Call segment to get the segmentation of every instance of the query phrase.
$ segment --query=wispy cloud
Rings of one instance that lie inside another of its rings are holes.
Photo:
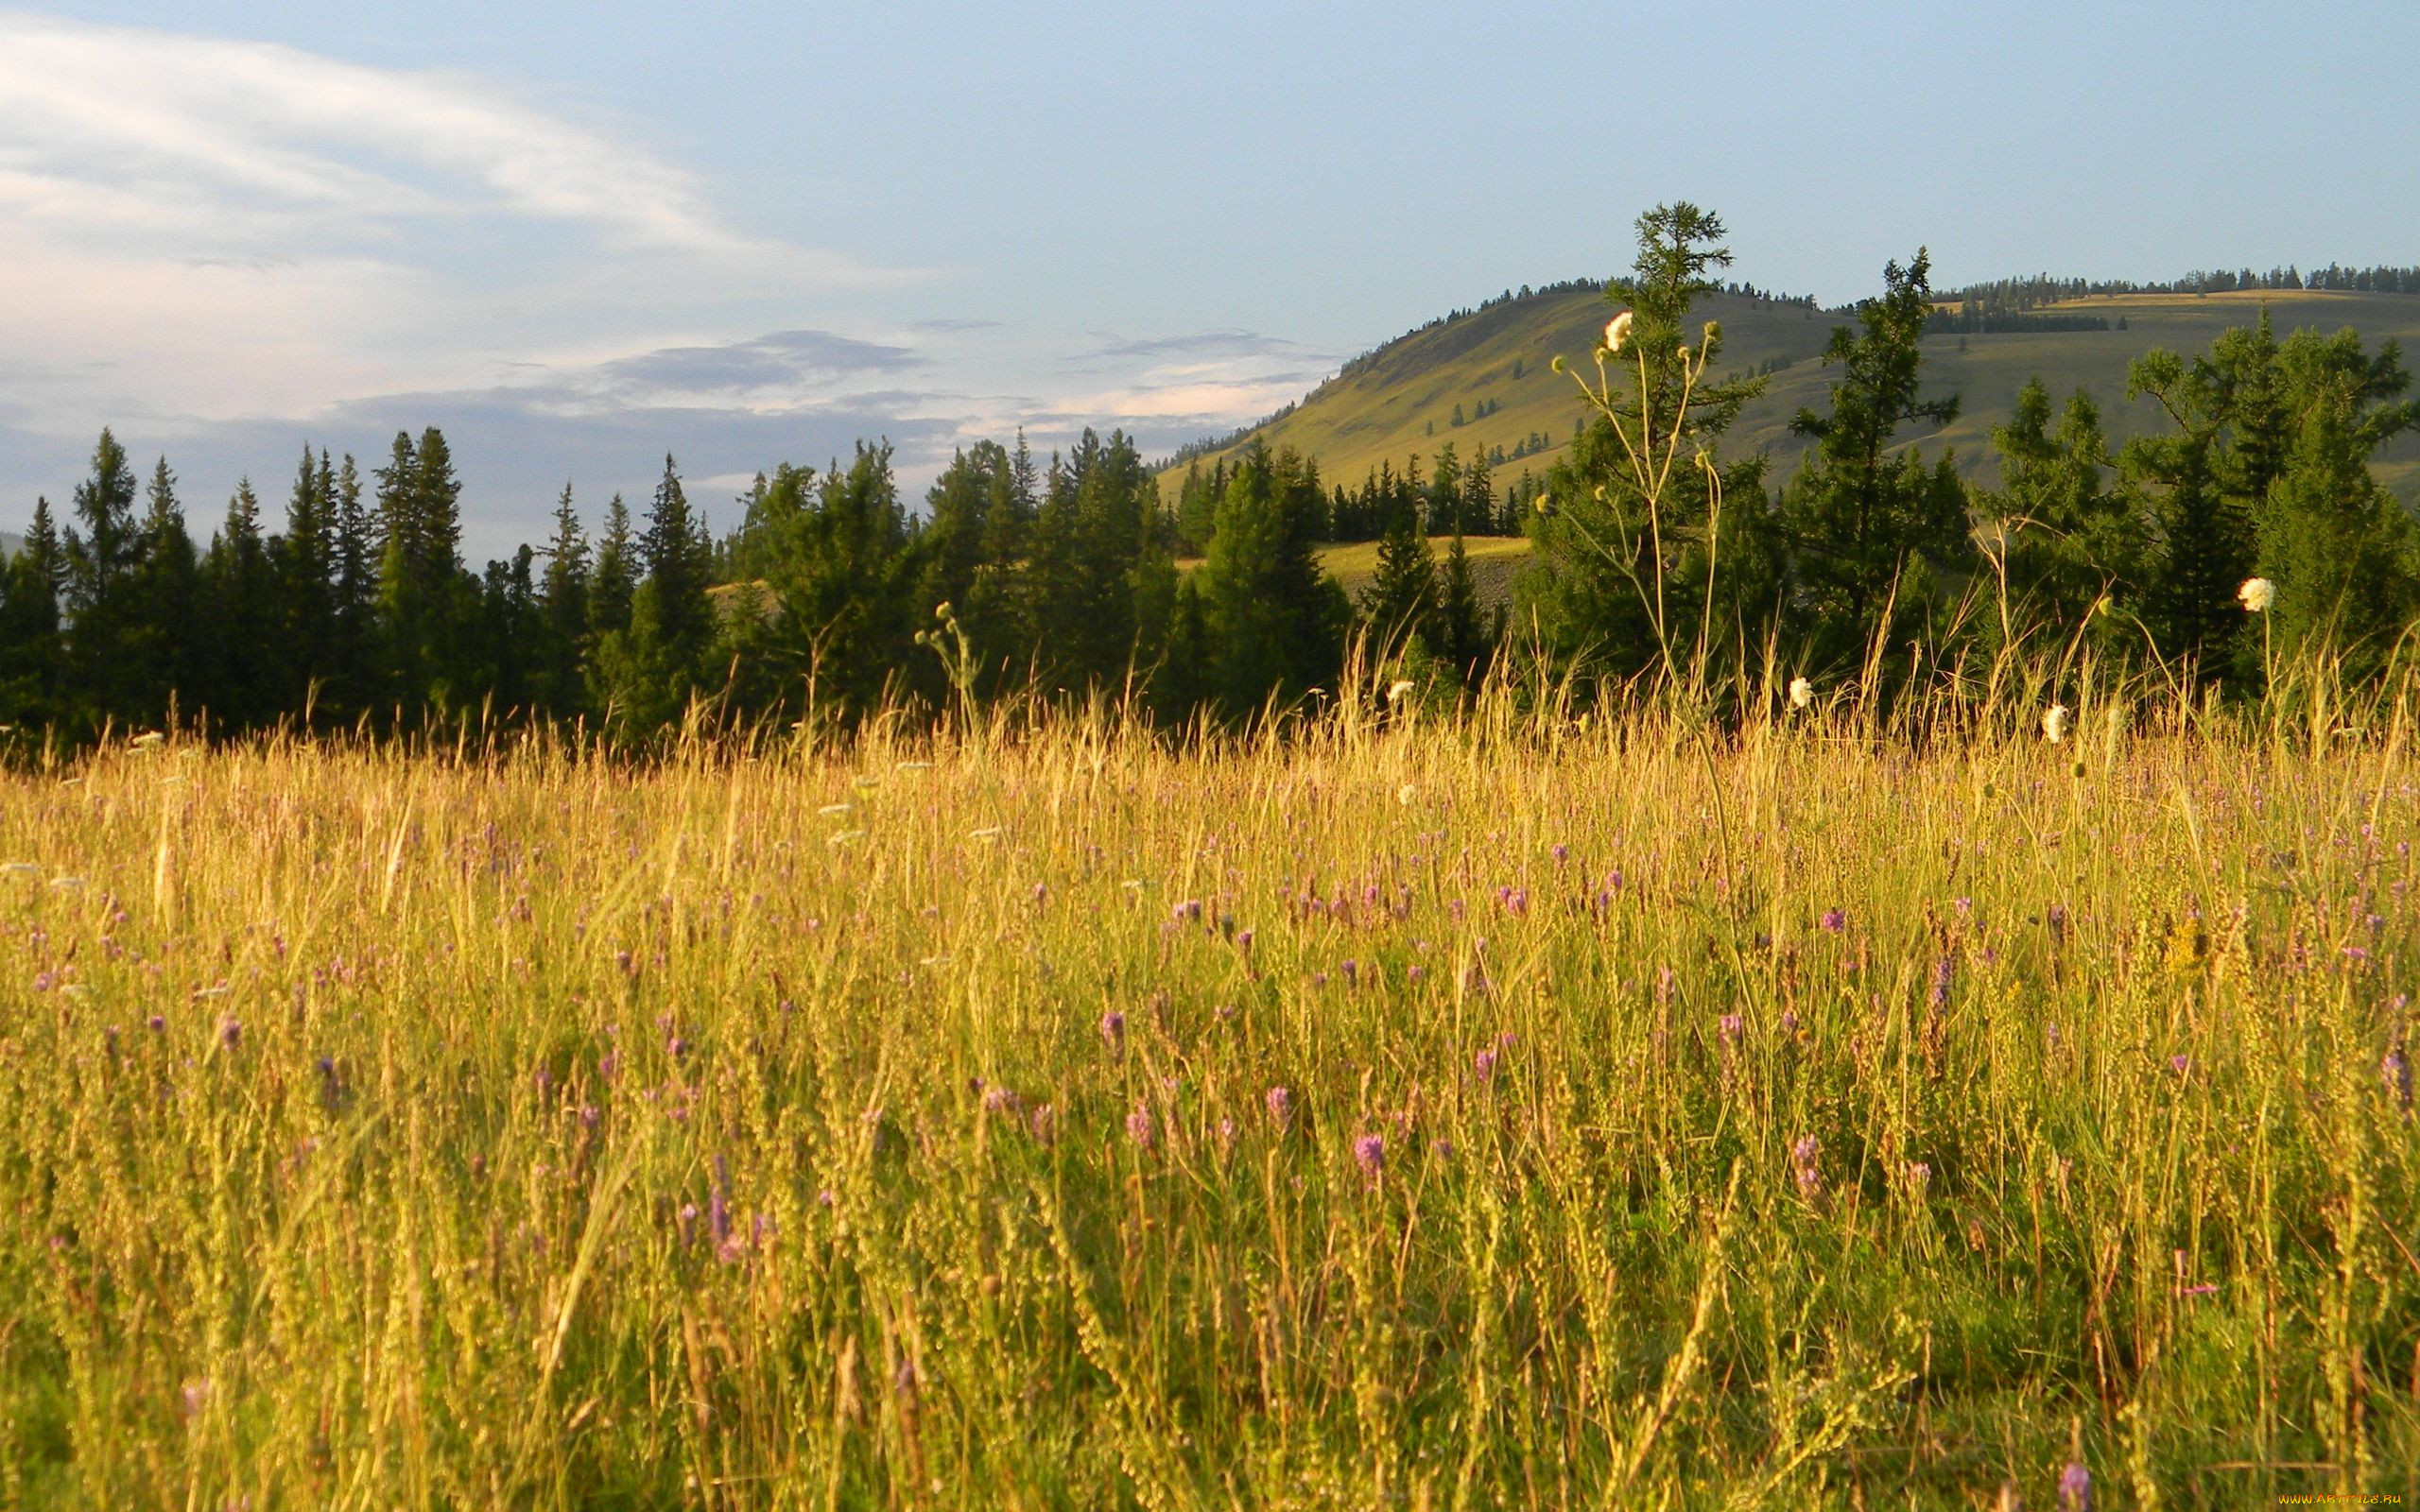
[[[403,223],[497,215],[580,224],[625,247],[729,254],[767,249],[717,214],[692,175],[609,130],[542,110],[492,81],[461,75],[388,70],[341,61],[280,45],[0,13],[0,214],[70,232],[182,241],[190,256],[293,247],[295,237],[348,242],[390,232]]]

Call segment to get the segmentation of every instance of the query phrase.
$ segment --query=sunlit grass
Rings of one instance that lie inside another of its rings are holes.
[[[1102,720],[617,765],[535,743],[482,759],[287,743],[210,753],[171,743],[0,779],[0,1488],[13,1506],[1015,1506],[1984,1505],[2008,1479],[2037,1507],[2078,1458],[2107,1505],[2245,1505],[2309,1488],[2420,1492],[2420,1193],[2405,1052],[2415,799],[2401,717],[2169,728],[2082,697],[2066,742],[2045,746],[2026,707],[1954,739],[1885,738],[1836,705],[1714,736],[1651,715],[1588,723],[1490,709],[1459,722],[1349,714],[1295,736],[1183,750]]]

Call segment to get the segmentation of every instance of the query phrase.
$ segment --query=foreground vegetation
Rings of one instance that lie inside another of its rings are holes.
[[[710,749],[635,768],[525,734],[513,747],[121,744],[5,779],[0,850],[0,1502],[22,1506],[1782,1506],[2058,1504],[2088,1477],[2098,1506],[2242,1506],[2312,1489],[2420,1494],[2420,1160],[2407,1059],[2415,802],[2408,699],[2294,719],[2082,699],[2053,746],[2024,710],[1926,728],[1825,703],[1714,735],[1652,712],[1580,721],[1502,689],[1461,717],[1348,707],[1288,738],[1175,747],[1105,716]]]

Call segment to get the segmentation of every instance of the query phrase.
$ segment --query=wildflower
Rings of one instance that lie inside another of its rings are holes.
[[[1569,853],[1567,844],[1558,843],[1550,847],[1550,856],[1556,864],[1560,865],[1566,861]]]
[[[985,1112],[994,1115],[1013,1115],[1021,1109],[1022,1102],[1018,1093],[1007,1087],[993,1087],[983,1093],[981,1105]]]
[[[2060,1474],[2058,1494],[2061,1512],[2090,1512],[2093,1505],[2092,1477],[2082,1462],[2071,1461]]]
[[[1946,1006],[1954,975],[1954,967],[1950,958],[1945,954],[1937,959],[1929,995],[1929,1005],[1937,1010]]]
[[[1814,691],[1811,681],[1803,675],[1792,679],[1787,690],[1790,708],[1803,711],[1812,706]]]
[[[1921,1196],[1927,1191],[1931,1177],[1931,1168],[1927,1161],[1909,1161],[1906,1167],[1907,1183],[1914,1194]]]
[[[1478,1079],[1483,1082],[1492,1080],[1498,1059],[1498,1052],[1493,1048],[1482,1048],[1474,1057],[1474,1073]]]
[[[222,1021],[218,1032],[218,1042],[223,1049],[231,1051],[238,1047],[243,1028],[238,1021],[231,1017]]]
[[[2041,723],[2042,732],[2047,741],[2054,745],[2063,742],[2069,717],[2069,710],[2062,703],[2055,703],[2045,712]]]
[[[2270,579],[2256,576],[2245,580],[2238,589],[2238,599],[2247,612],[2259,613],[2271,607],[2274,598],[2274,585]]]
[[[1411,679],[1405,679],[1392,681],[1386,691],[1386,701],[1391,705],[1397,703],[1414,691],[1416,684]]]
[[[1126,1128],[1131,1141],[1138,1147],[1147,1149],[1151,1145],[1153,1135],[1153,1118],[1147,1106],[1138,1100],[1133,1106],[1126,1120]]]
[[[2181,1053],[2170,1056],[2169,1062],[2171,1072],[2181,1077],[2188,1074],[2190,1067],[2190,1059],[2187,1055]]]
[[[2401,1109],[2409,1110],[2411,1105],[2412,1082],[2411,1070],[2403,1048],[2399,1045],[2389,1048],[2382,1057],[2379,1066],[2379,1074],[2390,1097]]]
[[[1289,1125],[1291,1113],[1291,1095],[1289,1090],[1282,1085],[1271,1085],[1265,1093],[1265,1104],[1270,1119],[1282,1129]]]
[[[1845,922],[1844,910],[1835,907],[1826,910],[1820,918],[1820,927],[1825,932],[1839,934],[1844,932]]]
[[[155,1035],[164,1033],[166,1025],[164,1016],[154,1014],[147,1020],[147,1028]]]
[[[1737,1043],[1744,1034],[1744,1016],[1737,1011],[1721,1015],[1718,1025],[1722,1045],[1727,1049]]]
[[[1203,914],[1203,904],[1198,900],[1188,900],[1175,904],[1172,909],[1172,919],[1179,923],[1200,923]]]
[[[1396,791],[1396,799],[1400,806],[1409,807],[1417,798],[1418,790],[1415,784],[1406,782]]]
[[[1374,1132],[1358,1136],[1354,1142],[1353,1150],[1355,1160],[1366,1177],[1374,1182],[1381,1177],[1384,1163],[1384,1137]]]
[[[1795,1142],[1790,1151],[1797,1184],[1802,1194],[1810,1198],[1822,1193],[1823,1183],[1820,1169],[1821,1149],[1818,1138],[1810,1133]]]
[[[1114,1052],[1121,1048],[1125,1031],[1125,1017],[1121,1011],[1113,1009],[1105,1012],[1099,1022],[1099,1032],[1106,1045]]]
[[[1625,345],[1633,328],[1634,318],[1633,311],[1623,310],[1611,319],[1604,328],[1603,343],[1607,355],[1617,355]]]

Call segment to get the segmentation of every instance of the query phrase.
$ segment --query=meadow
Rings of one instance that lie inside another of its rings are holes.
[[[1288,734],[1177,747],[1107,714],[709,744],[633,765],[539,737],[407,748],[281,738],[213,749],[155,737],[0,775],[0,1502],[13,1508],[2004,1506],[2243,1507],[2315,1491],[2420,1495],[2420,1160],[2408,1066],[2415,798],[2408,699],[2306,718],[2085,699],[2055,746],[2026,711],[1916,729],[1825,702],[1718,732],[1650,712],[1592,720],[1498,691],[1469,713],[1353,706]]]

